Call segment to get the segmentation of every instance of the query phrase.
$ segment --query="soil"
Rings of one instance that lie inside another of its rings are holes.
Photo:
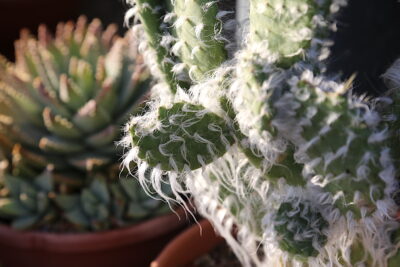
[[[203,256],[195,261],[193,266],[198,267],[240,267],[242,266],[229,246],[224,242],[209,253]]]

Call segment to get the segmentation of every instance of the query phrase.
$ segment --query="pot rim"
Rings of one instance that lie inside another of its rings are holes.
[[[224,241],[224,239],[216,233],[211,223],[207,219],[202,219],[201,221],[185,230],[169,242],[168,244],[151,264],[150,267],[168,267],[172,266],[177,267],[186,266],[195,260],[213,249]]]
[[[135,244],[150,240],[178,229],[188,222],[188,216],[184,209],[181,207],[175,211],[165,215],[160,216],[129,226],[116,229],[97,232],[85,233],[54,233],[27,231],[19,231],[14,229],[7,225],[0,224],[0,245],[9,247],[30,250],[37,250],[60,253],[73,253],[77,252],[81,253],[102,250],[124,246],[128,244]]]

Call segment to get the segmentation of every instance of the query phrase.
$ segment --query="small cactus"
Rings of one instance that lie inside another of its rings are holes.
[[[277,235],[278,242],[281,249],[287,251],[292,254],[306,258],[318,255],[318,249],[324,246],[327,240],[327,238],[323,231],[329,224],[318,211],[312,210],[311,206],[303,203],[298,203],[298,206],[293,206],[293,203],[285,202],[280,205],[280,206],[276,214],[274,225],[275,230],[278,234]]]
[[[214,58],[201,66],[206,68],[207,75],[189,75],[189,86],[175,90],[156,90],[152,96],[150,112],[134,117],[128,125],[123,143],[130,148],[125,160],[126,166],[135,161],[140,169],[139,179],[143,186],[156,185],[168,179],[177,200],[182,201],[180,193],[190,193],[202,214],[213,222],[216,228],[226,239],[244,266],[350,266],[354,265],[385,266],[392,264],[398,256],[398,240],[391,238],[400,225],[396,219],[398,208],[393,198],[399,187],[398,172],[395,162],[399,159],[398,148],[398,78],[400,73],[396,64],[385,76],[393,90],[389,96],[373,99],[351,96],[351,80],[345,81],[327,75],[325,60],[329,54],[329,34],[335,27],[335,15],[346,2],[341,0],[250,0],[249,28],[243,37],[246,41],[233,55],[229,52],[223,60],[219,51],[209,50]],[[182,2],[188,2],[189,13],[195,11],[192,1],[174,0],[164,6],[165,18],[175,21],[167,27],[174,37],[174,44],[186,44],[186,53],[174,53],[180,45],[167,47],[165,52],[175,56],[171,69],[199,66],[189,56],[210,39],[200,35],[190,38],[202,22],[217,29],[227,27],[228,21],[209,20],[206,10],[209,5],[219,8],[231,1],[196,1],[204,10],[194,15],[193,25],[186,25],[187,17],[180,12]],[[151,32],[148,23],[141,15],[144,6],[152,5],[152,1],[138,0],[134,9],[142,24],[135,25],[136,30],[143,26],[148,36],[159,32]],[[179,107],[194,105],[207,111],[201,121],[194,113],[183,113]],[[192,123],[187,131],[179,117]],[[158,88],[169,82],[160,76]],[[201,131],[202,139],[190,138]],[[226,14],[226,10],[220,8],[215,14]],[[208,35],[218,44],[218,36]],[[154,51],[148,47],[144,51],[154,55]],[[224,136],[230,142],[221,142],[220,136]],[[150,172],[151,180],[142,173]],[[188,29],[182,32],[182,24]],[[212,130],[219,128],[219,134]],[[165,144],[171,144],[168,150]]]

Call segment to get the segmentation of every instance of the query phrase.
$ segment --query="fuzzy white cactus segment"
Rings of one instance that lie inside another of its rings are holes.
[[[159,83],[154,89],[146,114],[132,118],[126,129],[126,136],[122,143],[129,149],[124,161],[127,168],[133,160],[139,168],[139,180],[145,189],[154,188],[164,199],[185,204],[183,194],[191,194],[201,214],[208,218],[231,246],[244,266],[396,266],[400,236],[399,225],[396,219],[398,208],[394,200],[399,189],[397,162],[400,158],[398,136],[399,122],[398,93],[400,72],[397,63],[385,76],[393,90],[389,97],[370,100],[357,98],[351,95],[351,82],[325,76],[325,60],[329,54],[329,31],[335,29],[335,13],[347,2],[343,0],[250,0],[249,25],[242,47],[232,54],[233,41],[226,31],[232,30],[231,11],[225,8],[233,2],[229,0],[177,0],[171,1],[135,0],[134,12],[143,26],[134,25],[145,36],[143,49],[148,52],[148,63],[154,64]],[[162,191],[162,183],[170,183],[176,197],[170,200]]]

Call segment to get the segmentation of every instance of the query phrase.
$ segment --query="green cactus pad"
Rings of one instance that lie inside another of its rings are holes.
[[[327,240],[326,236],[323,232],[324,228],[328,227],[328,222],[322,217],[321,213],[309,206],[309,203],[299,203],[294,206],[293,203],[285,202],[280,205],[276,215],[274,228],[278,235],[278,241],[281,249],[286,251],[293,255],[306,258],[309,257],[314,257],[318,255],[318,249],[314,246],[323,247]]]
[[[174,61],[173,55],[166,48],[161,45],[162,37],[166,28],[162,21],[162,17],[165,16],[165,12],[167,9],[167,1],[149,0],[136,0],[137,10],[138,14],[143,25],[148,39],[149,46],[153,49],[156,54],[156,61],[165,81],[169,86],[171,91],[175,93],[177,89],[177,86],[179,83],[172,71],[174,65],[173,61]]]
[[[312,0],[262,0],[252,0],[250,7],[250,36],[252,42],[258,42],[266,40],[268,43],[268,48],[271,52],[279,54],[278,64],[283,67],[289,67],[304,56],[304,51],[310,44],[314,26],[313,21],[313,17],[318,11],[316,1]]]
[[[139,157],[150,165],[154,167],[159,165],[163,170],[170,170],[181,171],[187,168],[193,170],[211,162],[225,153],[234,140],[227,124],[222,118],[215,114],[206,110],[203,106],[190,104],[189,103],[175,103],[171,108],[159,107],[158,114],[159,128],[154,129],[150,134],[142,134],[135,129],[135,125],[131,125],[130,131],[132,138],[133,144],[139,148]]]
[[[178,0],[174,1],[173,10],[177,18],[174,25],[174,31],[181,45],[178,55],[182,62],[188,66],[189,73],[195,81],[199,81],[208,75],[212,74],[212,71],[218,67],[226,59],[227,54],[224,48],[224,42],[217,39],[217,35],[221,30],[222,26],[220,21],[217,20],[218,6],[218,1],[210,0]]]
[[[385,197],[384,192],[386,184],[382,178],[390,179],[384,175],[393,175],[389,172],[385,173],[381,172],[386,168],[390,171],[391,166],[389,145],[391,144],[385,132],[385,125],[370,125],[365,116],[368,112],[372,112],[370,116],[374,116],[374,111],[364,110],[357,105],[344,96],[337,93],[321,91],[308,81],[300,79],[293,88],[294,100],[292,105],[296,106],[295,120],[301,123],[301,138],[292,139],[295,145],[299,146],[298,153],[305,154],[310,158],[306,161],[312,165],[316,175],[321,175],[326,179],[321,182],[323,187],[334,195],[339,197],[335,203],[343,213],[351,209],[357,216],[361,215],[360,207],[364,208],[364,212],[372,212],[376,209],[375,202]]]

